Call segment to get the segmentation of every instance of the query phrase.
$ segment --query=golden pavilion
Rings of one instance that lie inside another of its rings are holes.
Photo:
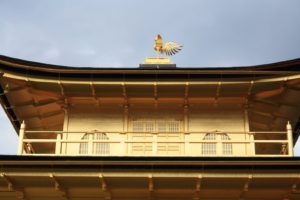
[[[225,68],[182,68],[168,62],[156,63],[151,60],[135,68],[91,68],[59,66],[17,59],[0,55],[0,94],[1,104],[19,136],[18,156],[0,155],[0,200],[52,200],[56,199],[79,200],[138,200],[142,199],[165,200],[217,200],[221,199],[252,200],[300,200],[300,159],[293,156],[293,147],[299,135],[300,99],[300,59],[262,65]]]

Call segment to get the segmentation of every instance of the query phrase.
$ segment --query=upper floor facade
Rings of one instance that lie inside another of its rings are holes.
[[[2,56],[0,60],[1,88],[1,103],[19,134],[19,154],[40,155],[138,156],[273,156],[293,156],[293,145],[298,136],[298,127],[300,91],[300,73],[298,69],[299,60],[261,66],[234,68],[207,69],[203,68],[189,69],[180,68],[170,69],[154,69],[149,68],[131,69],[111,69],[77,68],[56,66],[19,60]]]

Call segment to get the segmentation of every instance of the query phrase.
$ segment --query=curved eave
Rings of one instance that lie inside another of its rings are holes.
[[[79,74],[89,74],[118,73],[126,74],[127,73],[173,73],[171,74],[178,73],[217,73],[231,73],[235,74],[252,73],[256,72],[257,74],[261,74],[263,72],[273,72],[273,74],[283,73],[300,72],[300,58],[296,59],[273,63],[260,65],[249,66],[227,67],[191,67],[181,67],[173,69],[166,69],[162,68],[158,69],[146,69],[122,67],[123,68],[113,68],[101,67],[97,68],[91,67],[77,67],[71,66],[55,65],[30,61],[14,58],[2,55],[0,55],[0,70],[4,66],[9,66],[12,70],[16,69],[48,73],[63,74]]]

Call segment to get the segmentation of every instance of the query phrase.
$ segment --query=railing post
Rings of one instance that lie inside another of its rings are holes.
[[[93,134],[94,133],[90,132],[88,134],[88,155],[92,155],[93,153]]]
[[[56,155],[60,155],[61,153],[61,144],[62,134],[60,133],[57,134],[57,138],[55,152]]]
[[[255,146],[254,137],[254,133],[249,133],[248,131],[250,143],[250,154],[251,156],[255,156],[256,152],[255,151]]]
[[[120,140],[121,140],[120,144],[121,146],[120,151],[120,155],[127,155],[127,149],[128,143],[124,142],[128,139],[128,125],[129,111],[129,107],[126,103],[126,105],[124,105],[123,116],[123,133],[120,134]]]
[[[216,140],[217,138],[216,142],[217,140],[216,147],[216,155],[218,156],[222,156],[223,152],[222,151],[223,148],[222,147],[223,145],[222,140],[221,136],[222,138],[221,134],[220,134],[216,132],[216,138],[217,136]]]
[[[190,153],[190,141],[189,124],[189,107],[186,102],[186,105],[184,107],[184,155],[186,156],[190,155],[191,151]]]
[[[127,135],[128,133],[123,132],[119,134],[120,145],[120,149],[118,150],[120,150],[119,154],[122,155],[127,155],[127,144],[126,146]]]
[[[19,136],[18,149],[18,155],[22,155],[24,147],[23,138],[24,140],[26,125],[24,121],[23,121],[20,128],[19,132]]]
[[[286,126],[287,130],[288,149],[288,154],[289,156],[293,156],[293,138],[292,127],[289,121],[288,122]]]
[[[185,146],[184,151],[185,156],[190,156],[191,155],[190,148],[190,134],[186,132],[184,134],[184,148]]]
[[[153,155],[157,155],[158,141],[158,134],[159,133],[155,132],[153,133],[152,134],[153,139],[152,137],[153,140],[152,141],[152,153]]]

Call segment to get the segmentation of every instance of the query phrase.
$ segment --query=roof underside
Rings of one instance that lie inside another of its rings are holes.
[[[188,157],[184,158],[142,157],[55,157],[11,156],[0,156],[0,198],[8,200],[23,199],[33,200],[44,199],[48,200],[57,199],[83,200],[88,199],[112,199],[116,200],[143,199],[154,199],[158,200],[175,199],[179,200],[194,199],[203,199],[207,200],[220,199],[237,199],[252,200],[257,199],[274,200],[287,198],[291,200],[300,199],[299,182],[299,158],[194,158]]]
[[[71,105],[82,104],[99,104],[104,105],[108,102],[120,104],[137,102],[141,99],[151,102],[157,100],[159,105],[167,105],[169,101],[181,106],[188,100],[189,104],[216,105],[225,106],[229,104],[247,108],[249,112],[250,124],[250,129],[263,131],[276,130],[285,130],[286,122],[290,121],[294,127],[294,139],[296,140],[299,134],[298,130],[300,111],[300,59],[298,59],[265,65],[227,68],[190,68],[162,69],[114,68],[84,68],[50,65],[0,56],[0,69],[1,83],[0,91],[1,103],[17,131],[22,120],[26,120],[29,129],[48,130],[61,130],[64,115],[63,110],[67,104]]]

